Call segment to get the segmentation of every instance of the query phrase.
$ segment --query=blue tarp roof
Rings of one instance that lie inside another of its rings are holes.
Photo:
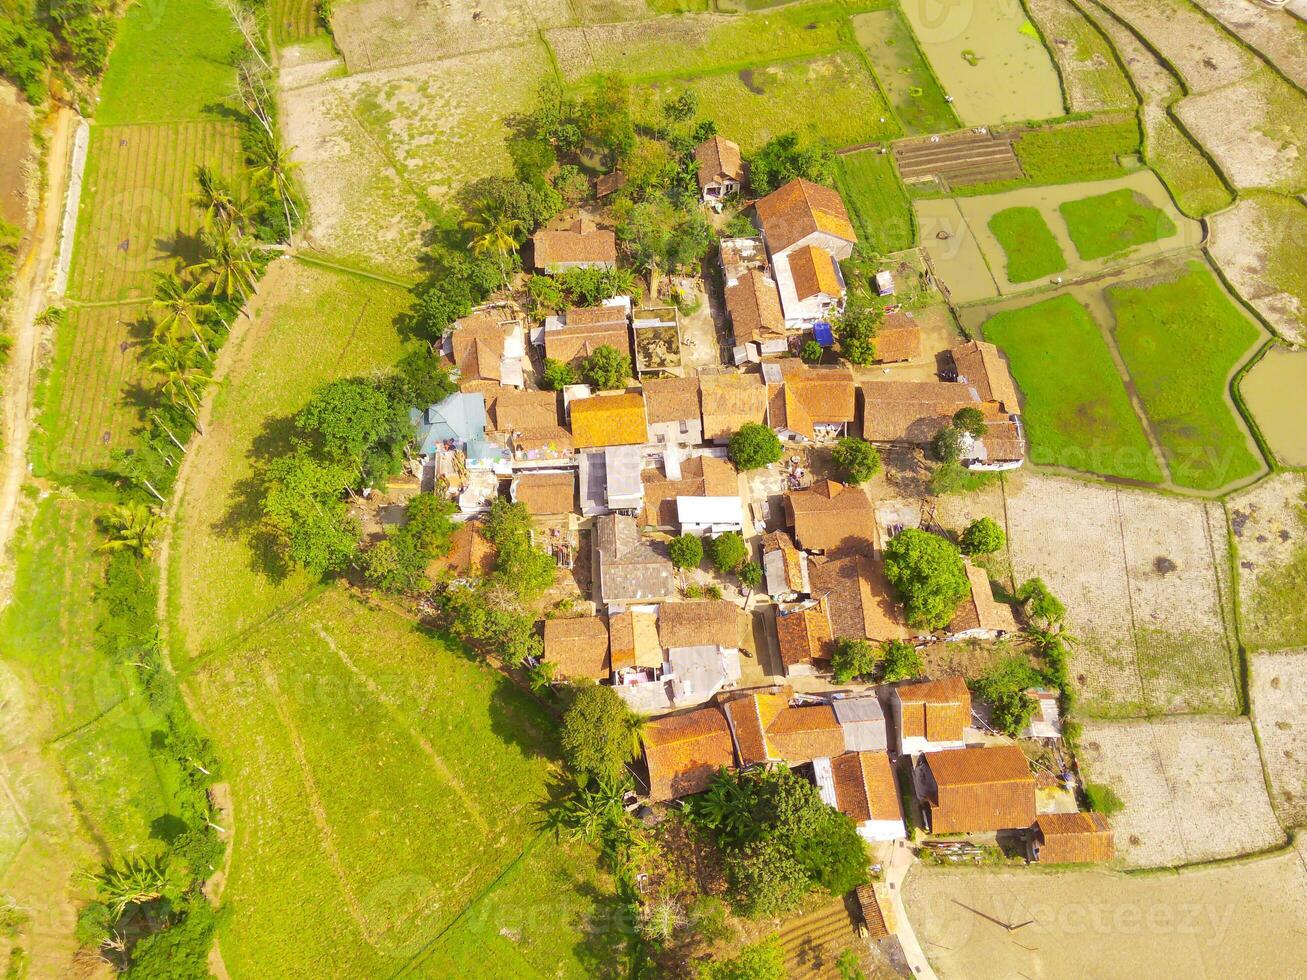
[[[814,323],[813,330],[814,339],[823,347],[832,347],[834,342],[832,328],[829,323],[823,321]]]
[[[416,429],[419,454],[426,455],[432,454],[440,443],[452,441],[462,444],[473,442],[484,442],[486,419],[485,401],[483,394],[458,392],[450,395],[440,403],[432,405],[425,410],[416,409],[410,410],[410,419]]]

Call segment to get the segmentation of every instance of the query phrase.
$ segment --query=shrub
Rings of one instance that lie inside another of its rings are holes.
[[[992,717],[996,726],[1010,736],[1016,737],[1029,723],[1036,706],[1035,700],[1025,693],[1028,689],[1040,686],[1043,682],[1043,677],[1024,657],[1012,656],[999,663],[985,675],[971,685],[974,692],[993,706]]]
[[[541,379],[542,387],[548,390],[558,391],[565,387],[577,383],[577,378],[574,369],[567,363],[552,359],[546,359]]]
[[[1005,535],[1002,528],[991,518],[986,516],[973,521],[966,529],[961,538],[961,551],[968,556],[990,554],[1003,548],[1005,544]]]
[[[941,537],[922,530],[909,528],[896,535],[885,548],[886,576],[901,594],[909,624],[937,630],[948,625],[961,601],[969,595],[970,587],[959,551],[952,543]]]
[[[708,599],[713,600],[722,600],[723,594],[721,587],[716,583],[710,583],[703,589],[703,596]]]
[[[911,644],[898,640],[884,642],[881,649],[882,663],[881,679],[888,683],[911,679],[921,675],[922,665],[918,652]]]
[[[738,470],[743,471],[765,467],[779,461],[782,455],[782,449],[779,438],[773,430],[759,423],[747,423],[731,438],[728,449],[728,456]]]
[[[1085,795],[1091,810],[1098,812],[1110,817],[1120,812],[1125,808],[1125,804],[1113,788],[1105,784],[1087,783],[1084,786]]]
[[[1048,588],[1042,578],[1036,577],[1028,580],[1019,587],[1016,594],[1018,600],[1024,604],[1028,616],[1034,621],[1050,628],[1063,622],[1067,610],[1064,605]]]
[[[952,419],[953,426],[962,432],[967,433],[975,437],[982,437],[987,431],[987,426],[983,414],[979,409],[968,406],[957,410]]]
[[[785,968],[785,953],[778,936],[774,934],[761,941],[745,947],[733,958],[705,964],[699,970],[699,980],[784,980],[788,975]]]
[[[818,363],[823,358],[824,350],[816,340],[810,339],[801,344],[800,355],[801,359],[810,364]]]
[[[742,583],[751,589],[756,589],[761,585],[763,577],[763,569],[759,564],[753,561],[746,561],[739,569],[737,573]]]
[[[669,543],[669,556],[674,566],[680,569],[689,569],[696,568],[702,563],[704,551],[702,540],[697,536],[690,534],[682,534]]]
[[[865,639],[841,638],[836,643],[832,658],[833,679],[836,684],[844,684],[856,679],[871,680],[874,676],[879,658],[877,650]]]
[[[741,533],[731,531],[720,535],[711,541],[709,548],[714,567],[721,573],[731,573],[740,568],[748,559],[749,553]]]
[[[841,355],[851,363],[862,366],[871,364],[875,358],[875,339],[883,311],[858,293],[849,295],[844,312],[835,320],[834,329]]]
[[[595,387],[602,390],[621,390],[632,373],[631,362],[629,356],[608,345],[601,345],[584,362],[582,372],[587,381]]]
[[[856,437],[846,437],[839,440],[832,453],[832,460],[849,483],[860,484],[871,480],[880,469],[881,461],[879,453],[872,444]]]
[[[834,180],[834,156],[828,147],[821,143],[801,144],[797,134],[792,132],[773,137],[750,159],[749,180],[755,194],[767,194],[795,178],[803,178],[813,182],[831,185]]]

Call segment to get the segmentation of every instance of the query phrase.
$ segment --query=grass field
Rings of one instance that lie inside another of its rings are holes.
[[[1050,230],[1039,209],[1032,207],[1013,207],[998,212],[988,221],[988,228],[1002,247],[1006,256],[1006,273],[1008,280],[1014,283],[1023,283],[1046,277],[1066,269],[1067,265],[1060,246]]]
[[[333,378],[368,372],[392,364],[398,355],[399,339],[393,324],[395,316],[407,307],[411,297],[404,290],[283,260],[270,267],[254,306],[255,323],[244,326],[231,349],[232,366],[216,399],[206,437],[192,449],[191,474],[183,491],[170,572],[179,635],[192,655],[201,654],[254,625],[276,609],[303,594],[312,585],[300,572],[281,579],[268,578],[248,542],[256,518],[245,493],[256,462],[286,446],[285,419],[302,407],[317,384]]]
[[[229,59],[239,37],[228,14],[213,0],[171,0],[128,5],[104,77],[94,121],[100,125],[201,119],[227,98],[235,75]]]
[[[338,587],[262,626],[230,654],[210,659],[188,681],[198,699],[202,724],[220,745],[237,808],[233,865],[225,894],[233,910],[219,937],[232,975],[281,976],[303,973],[303,964],[329,962],[343,975],[378,976],[396,972],[457,922],[433,956],[448,970],[446,955],[459,955],[481,975],[590,976],[579,927],[605,900],[592,852],[562,853],[540,827],[540,807],[557,767],[552,760],[555,722],[539,704],[501,675],[392,613],[368,608]],[[600,934],[600,951],[612,956],[611,938]]]
[[[1018,309],[1001,312],[984,323],[984,338],[1003,349],[1026,398],[1023,417],[1029,435],[1031,461],[1149,482],[1161,482],[1163,475],[1105,342],[1089,311],[1071,296],[1063,295]]]
[[[1178,229],[1167,215],[1141,195],[1127,189],[1123,189],[1064,203],[1058,206],[1079,256],[1086,260],[1098,259],[1126,251],[1136,246],[1173,236]]]
[[[274,42],[279,45],[293,44],[326,33],[318,17],[315,0],[272,0],[268,17],[270,31]]]
[[[1229,375],[1262,333],[1232,302],[1205,266],[1193,261],[1171,281],[1108,287],[1106,295],[1116,321],[1114,337],[1170,463],[1174,483],[1196,489],[1213,490],[1256,473],[1263,465],[1251,448],[1228,396]]]
[[[1200,217],[1225,208],[1235,199],[1210,162],[1166,110],[1160,106],[1148,105],[1143,111],[1146,157],[1170,191],[1181,211],[1191,217]]]
[[[911,205],[894,169],[891,156],[873,149],[837,156],[836,183],[853,220],[859,239],[881,255],[909,248],[915,244],[915,224]]]
[[[1039,26],[1048,42],[1047,47],[1058,66],[1071,112],[1090,112],[1111,109],[1133,108],[1137,103],[1137,99],[1108,42],[1070,0],[1027,0],[1025,6],[1033,21]]]
[[[855,38],[871,60],[906,134],[915,135],[952,131],[962,125],[921,52],[899,8],[891,5],[890,9],[859,14],[851,18]]]
[[[745,154],[758,150],[769,138],[791,131],[830,142],[833,146],[849,146],[900,136],[900,130],[863,62],[854,52],[844,51],[805,60],[781,62],[737,73],[716,74],[645,84],[632,92],[636,117],[650,121],[657,119],[662,102],[688,88],[699,96],[700,117],[715,119],[721,132],[740,144]]]
[[[1307,480],[1302,473],[1282,471],[1229,498],[1227,505],[1230,533],[1238,554],[1241,635],[1249,650],[1269,650],[1307,646],[1307,604],[1301,600],[1307,592]]]

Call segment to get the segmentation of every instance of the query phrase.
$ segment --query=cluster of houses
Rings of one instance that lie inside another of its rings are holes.
[[[912,786],[932,831],[946,833],[1033,827],[1037,819],[1034,776],[1016,746],[975,744],[970,695],[960,677],[900,685],[873,695],[795,693],[793,686],[828,675],[837,639],[931,641],[1004,636],[1018,628],[1011,607],[994,599],[985,570],[967,564],[971,593],[947,628],[929,636],[909,627],[885,576],[882,546],[909,521],[897,509],[879,506],[861,487],[785,474],[781,501],[752,500],[748,485],[726,459],[726,443],[748,422],[770,426],[790,446],[820,445],[854,434],[882,447],[924,447],[965,406],[981,410],[989,429],[964,443],[963,465],[993,470],[1020,466],[1025,452],[1016,389],[997,347],[973,340],[940,353],[938,381],[890,381],[843,365],[813,366],[791,355],[801,338],[832,345],[831,323],[846,295],[839,261],[850,256],[857,236],[836,190],[795,179],[753,204],[758,235],[721,240],[725,309],[736,341],[719,366],[690,373],[680,364],[680,323],[674,307],[637,308],[627,296],[529,322],[513,304],[490,305],[458,321],[443,342],[460,390],[412,416],[428,488],[444,480],[468,518],[484,511],[505,492],[544,524],[589,530],[590,614],[544,621],[542,650],[557,680],[608,683],[636,710],[653,716],[644,739],[648,797],[659,802],[701,792],[718,769],[774,763],[805,767],[827,803],[850,815],[868,840],[900,839],[906,833],[895,765],[909,759]],[[744,534],[763,569],[764,633],[779,659],[780,686],[742,687],[742,649],[752,648],[753,618],[736,598],[687,601],[664,541],[685,532],[710,539],[731,531]],[[580,216],[534,235],[534,266],[545,275],[576,268],[612,268],[618,259],[613,233]],[[602,346],[631,355],[637,383],[621,391],[600,392],[578,383],[557,392],[532,389],[533,365],[546,358],[579,367]],[[710,205],[741,191],[744,175],[738,146],[716,136],[696,150],[703,201]],[[887,318],[876,341],[882,362],[920,356],[920,330],[906,313]],[[474,575],[489,551],[472,520],[459,534],[449,568]],[[1045,855],[1068,833],[1090,832],[1062,821],[1043,825]],[[1036,712],[1037,737],[1057,736],[1056,699]]]

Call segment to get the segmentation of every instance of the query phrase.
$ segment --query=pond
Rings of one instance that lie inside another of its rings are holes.
[[[1272,451],[1281,463],[1290,466],[1307,466],[1307,415],[1303,408],[1303,392],[1307,390],[1307,351],[1295,351],[1276,345],[1243,377],[1239,391]]]
[[[963,124],[973,126],[1057,117],[1064,113],[1060,80],[1048,53],[1018,0],[901,0],[903,10],[919,42]]]

